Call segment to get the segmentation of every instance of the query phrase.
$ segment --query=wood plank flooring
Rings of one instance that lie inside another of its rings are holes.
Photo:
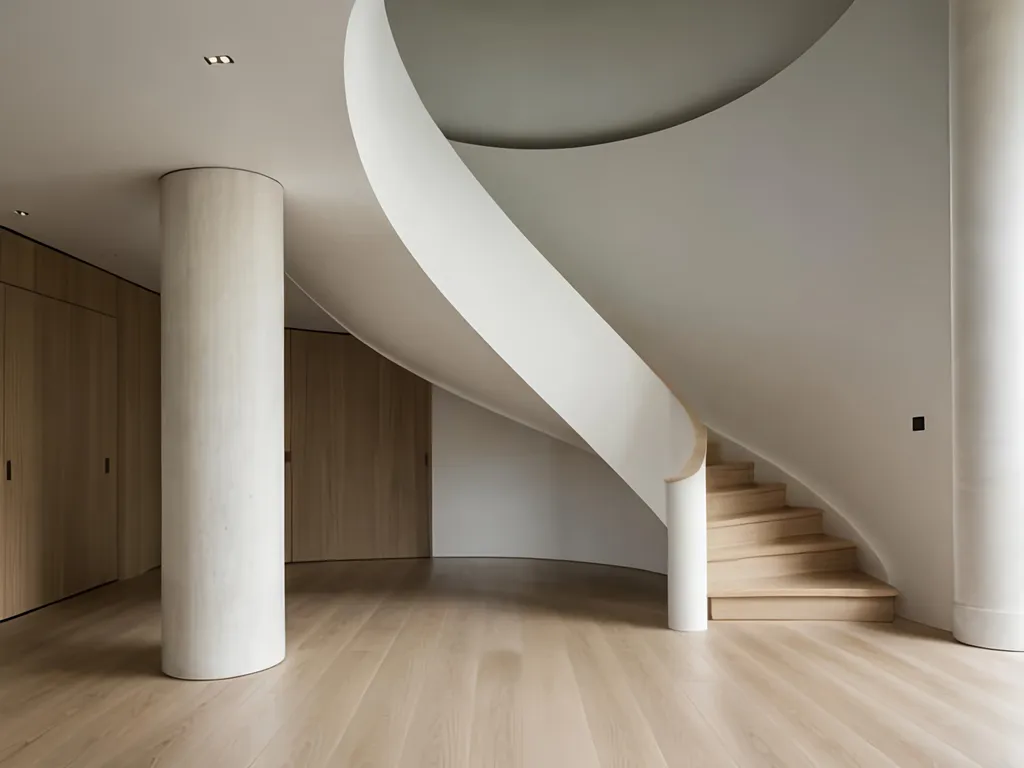
[[[253,766],[544,767],[607,766],[865,767],[924,766],[991,768],[1024,765],[1024,657],[959,646],[944,634],[904,622],[885,624],[716,622],[706,634],[685,635],[666,631],[664,577],[609,567],[539,561],[442,559],[288,565],[288,657],[283,664],[262,673],[227,681],[183,682],[160,675],[159,573],[101,588],[0,625],[0,766]]]

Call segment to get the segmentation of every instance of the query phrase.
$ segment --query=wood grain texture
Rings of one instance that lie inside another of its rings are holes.
[[[755,470],[753,462],[744,461],[707,465],[706,478],[706,484],[707,490],[722,490],[750,485],[754,483]]]
[[[256,675],[210,683],[167,680],[159,674],[159,580],[155,574],[108,586],[0,625],[0,766],[218,765],[227,768],[295,766],[557,766],[699,766],[757,768],[761,766],[1007,768],[1024,764],[1024,657],[958,645],[947,634],[911,624],[718,623],[699,636],[665,630],[665,582],[662,576],[600,566],[539,561],[438,559],[294,564],[287,568],[288,657],[281,665]]]
[[[0,282],[30,290],[34,290],[35,282],[35,243],[5,230],[0,230]]]
[[[139,428],[141,363],[140,289],[124,281],[118,283],[118,383],[118,464],[121,470],[118,475],[118,574],[121,579],[134,577],[147,569],[141,565],[140,541],[144,538],[141,532],[143,516],[140,512],[142,506],[140,477],[135,465],[141,453],[141,432]]]
[[[4,371],[4,461],[11,461],[11,480],[4,482],[2,525],[4,554],[3,569],[4,615],[23,612],[116,578],[116,353],[114,320],[101,314],[16,288],[5,286]],[[106,472],[105,458],[111,458],[110,474]]]
[[[63,597],[64,567],[64,528],[65,508],[73,491],[67,472],[67,430],[70,419],[67,383],[71,378],[70,355],[70,306],[21,289],[5,287],[4,392],[5,462],[10,462],[11,480],[4,483],[3,519],[5,616],[15,615]]]
[[[160,295],[142,289],[140,307],[140,380],[138,421],[139,425],[139,454],[136,465],[141,487],[140,499],[142,524],[140,528],[140,566],[147,569],[159,565],[161,550],[161,323]]]
[[[292,557],[296,561],[430,556],[429,416],[429,384],[380,356],[350,335],[291,331],[288,383],[290,402]]]
[[[714,620],[777,620],[800,621],[804,620],[829,621],[890,622],[894,619],[894,597],[859,597],[831,596],[813,597],[771,596],[767,597],[718,597],[710,599],[710,618]]]
[[[750,513],[746,515],[708,521],[708,549],[759,543],[765,543],[787,537],[820,534],[823,530],[823,515],[820,509],[785,508],[766,513]]]
[[[13,531],[14,526],[9,524],[8,517],[5,513],[6,487],[0,494],[0,559],[0,581],[6,580],[8,574],[5,562],[8,556],[7,536]],[[0,472],[4,472],[7,453],[4,422],[5,411],[4,406],[4,387],[5,383],[2,368],[0,368]],[[5,360],[5,346],[4,342],[6,323],[6,289],[0,286],[0,361]],[[0,582],[0,620],[10,615],[6,610],[7,596],[7,590]],[[0,265],[2,265],[3,239],[4,232],[0,231]],[[0,482],[6,483],[6,475],[2,474],[0,478]]]
[[[117,380],[116,321],[111,317],[78,307],[72,307],[70,355],[72,375],[68,385],[70,398],[67,440],[70,450],[66,469],[73,495],[65,509],[64,542],[64,575],[63,594],[73,594],[117,578]]]
[[[713,594],[720,588],[738,580],[742,581],[758,578],[766,578],[770,579],[791,574],[819,572],[842,572],[855,571],[857,567],[856,549],[846,549],[817,552],[803,552],[789,555],[771,556],[724,562],[708,562],[709,591]]]
[[[721,518],[764,510],[776,509],[785,506],[786,488],[783,483],[765,483],[752,486],[709,491],[707,495],[707,514],[709,519]]]
[[[104,271],[27,239],[6,231],[0,234],[0,281],[50,297],[112,316],[117,313],[117,278]]]
[[[118,486],[118,577],[124,580],[160,565],[160,315],[159,296],[125,281],[118,281],[117,351],[118,355],[117,408],[118,438],[117,442]]]
[[[291,348],[293,331],[286,328],[284,345],[285,397],[285,414],[284,437],[285,463],[285,517],[284,521],[285,529],[285,563],[292,562],[292,501],[291,496],[292,490],[291,453],[291,394],[292,388],[289,384],[289,372],[291,368]]]
[[[709,465],[708,504],[708,589],[710,618],[729,620],[805,620],[889,622],[893,620],[896,589],[859,571],[856,543],[823,534],[823,512],[818,509],[785,507],[786,487],[783,483],[752,484],[754,465],[746,461],[719,463]]]

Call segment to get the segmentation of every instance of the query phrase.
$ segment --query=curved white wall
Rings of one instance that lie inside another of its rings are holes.
[[[436,388],[433,394],[432,479],[433,554],[437,556],[520,557],[603,563],[665,573],[667,568],[667,529],[617,475],[598,456],[537,432]]]
[[[409,251],[444,296],[512,369],[629,484],[653,511],[664,521],[666,500],[665,479],[678,475],[700,447],[701,433],[674,394],[530,243],[471,175],[431,119],[415,91],[396,48],[382,0],[358,0],[350,17],[345,50],[345,83],[351,125],[362,162],[378,200]]]
[[[812,488],[865,535],[903,596],[900,612],[931,625],[949,627],[952,601],[947,6],[938,0],[857,0],[829,33],[800,60],[765,85],[718,111],[674,129],[612,145],[569,150],[513,151],[458,145],[459,153],[496,201],[546,257],[671,386],[684,386],[687,400],[710,426],[730,435]],[[911,432],[911,418],[926,415],[927,431]]]

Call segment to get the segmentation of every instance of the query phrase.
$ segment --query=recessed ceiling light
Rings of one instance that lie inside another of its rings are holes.
[[[217,56],[205,56],[204,59],[208,65],[221,64],[231,64],[235,62],[230,56],[224,55],[219,55]]]
[[[27,217],[29,214],[25,211],[19,209],[15,209],[13,212],[17,215],[23,217]]]

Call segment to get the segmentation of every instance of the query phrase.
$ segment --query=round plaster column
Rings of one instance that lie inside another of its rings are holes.
[[[279,183],[263,175],[234,169],[202,168],[172,172],[161,179],[162,278],[161,287],[162,400],[162,580],[163,671],[171,677],[189,679],[219,679],[255,672],[278,664],[285,656],[284,551],[283,189]]]
[[[1020,0],[952,0],[950,8],[950,71],[954,442],[954,636],[963,643],[997,649],[1024,651],[1024,3]]]

